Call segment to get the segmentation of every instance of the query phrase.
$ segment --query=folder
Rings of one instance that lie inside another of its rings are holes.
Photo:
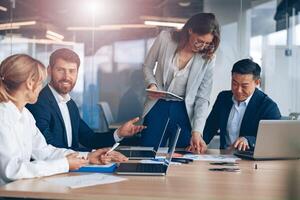
[[[184,98],[177,95],[173,93],[167,91],[157,90],[146,89],[146,92],[149,94],[158,94],[162,95],[161,98],[167,100],[183,101],[184,99]]]
[[[91,172],[96,173],[94,172],[99,173],[112,173],[116,170],[117,166],[117,164],[115,163],[110,163],[112,164],[102,165],[90,165],[84,166],[80,168],[77,170],[72,170],[69,172]]]

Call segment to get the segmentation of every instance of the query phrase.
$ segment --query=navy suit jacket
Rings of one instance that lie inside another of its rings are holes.
[[[265,119],[280,119],[281,115],[278,107],[276,103],[269,98],[266,94],[256,88],[255,91],[247,106],[246,110],[241,123],[240,131],[239,136],[247,138],[249,143],[250,147],[254,147],[259,123],[260,120]],[[224,91],[220,92],[206,121],[203,133],[203,138],[207,145],[216,134],[220,134],[220,149],[226,148],[226,141],[225,139],[228,119],[233,104],[232,97],[233,95],[231,91]]]
[[[99,148],[111,146],[115,143],[112,133],[94,133],[89,127],[82,119],[80,116],[78,108],[74,101],[72,99],[66,103],[69,111],[71,121],[72,129],[72,143],[71,147],[68,147],[67,139],[66,130],[62,115],[60,111],[59,107],[53,94],[48,85],[42,89],[39,95],[38,99],[36,103],[31,105],[30,104],[26,105],[35,118],[37,126],[45,137],[48,144],[51,144],[56,147],[65,148],[70,148],[76,150],[89,150],[95,148]],[[79,143],[87,148],[80,148]]]

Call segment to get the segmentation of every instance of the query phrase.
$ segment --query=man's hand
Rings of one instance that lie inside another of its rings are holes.
[[[245,150],[250,148],[248,142],[248,140],[244,137],[240,137],[234,142],[233,147],[241,151],[241,150],[244,151],[245,151]]]
[[[189,146],[185,149],[188,151],[194,152],[192,153],[200,154],[200,153],[202,154],[206,152],[207,148],[207,146],[200,133],[198,132],[193,131],[192,134],[191,140],[190,142],[190,146]]]
[[[118,152],[114,151],[107,153],[108,152],[110,148],[104,148],[102,149],[98,149],[95,151],[89,153],[88,155],[88,159],[91,164],[96,164],[100,165],[103,164],[107,164],[111,162],[124,162],[128,160],[129,159],[122,154]]]
[[[68,154],[66,157],[68,161],[69,166],[69,170],[76,170],[83,166],[87,165],[88,164],[88,160],[84,159],[85,158],[80,158],[78,153],[70,153],[72,154]]]
[[[132,136],[137,133],[141,131],[145,128],[146,128],[145,126],[141,125],[135,125],[133,124],[139,121],[139,117],[137,117],[127,122],[120,127],[117,131],[117,133],[119,137],[128,137]]]

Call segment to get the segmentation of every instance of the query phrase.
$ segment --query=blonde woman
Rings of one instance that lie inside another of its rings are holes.
[[[46,70],[43,64],[37,60],[25,54],[16,54],[5,59],[0,66],[0,185],[19,179],[26,178],[30,178],[44,176],[67,172],[71,170],[77,169],[89,163],[98,164],[102,164],[112,161],[122,161],[128,159],[117,152],[110,153],[106,156],[107,149],[100,149],[92,153],[76,152],[61,148],[56,148],[51,145],[47,145],[45,139],[36,126],[34,118],[31,114],[24,106],[28,103],[35,103],[42,86],[42,84],[46,76]]]

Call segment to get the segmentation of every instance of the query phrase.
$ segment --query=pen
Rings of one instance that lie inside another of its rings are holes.
[[[114,144],[111,149],[109,149],[106,153],[106,155],[113,151],[114,150],[118,147],[120,143],[118,143],[118,142]]]

